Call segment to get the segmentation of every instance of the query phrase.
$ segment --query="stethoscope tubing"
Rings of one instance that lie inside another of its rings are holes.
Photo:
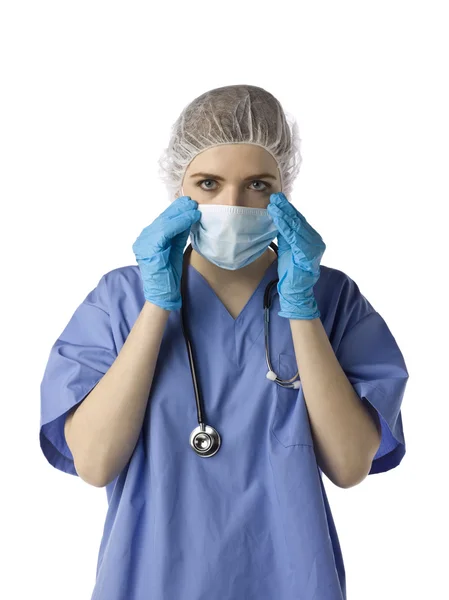
[[[221,444],[221,439],[217,431],[213,428],[205,424],[201,391],[198,382],[194,365],[195,359],[194,354],[190,340],[190,332],[188,328],[186,317],[186,308],[185,303],[187,284],[187,272],[188,258],[192,251],[192,246],[190,243],[184,253],[181,283],[182,306],[181,307],[181,323],[189,360],[189,365],[194,389],[197,412],[198,427],[192,433],[190,439],[190,445],[198,455],[206,457],[213,456],[218,450]],[[293,388],[297,388],[299,383],[295,380],[299,376],[299,372],[292,378],[288,380],[282,380],[278,378],[271,365],[269,354],[269,316],[271,304],[271,291],[274,285],[280,280],[276,278],[269,283],[265,289],[263,305],[264,311],[264,326],[266,362],[269,369],[266,377],[282,387]],[[278,255],[278,247],[272,242],[270,246]],[[205,450],[200,448],[206,443]]]

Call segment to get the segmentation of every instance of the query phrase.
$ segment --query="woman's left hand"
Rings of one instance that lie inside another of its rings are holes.
[[[320,274],[320,262],[326,247],[320,235],[308,224],[306,220],[287,199],[281,191],[270,196],[270,201],[267,210],[279,232],[278,239],[278,271],[279,281],[277,285],[280,302],[280,309],[279,316],[291,319],[314,319],[321,317],[313,292],[313,287],[318,281]]]

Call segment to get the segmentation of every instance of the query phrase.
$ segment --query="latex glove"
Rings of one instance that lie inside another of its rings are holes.
[[[197,209],[198,203],[187,196],[180,196],[148,226],[144,228],[132,247],[141,272],[144,294],[146,300],[167,310],[179,310],[182,305],[182,300],[180,286],[185,245],[190,232],[191,225],[201,219],[201,212]]]
[[[318,281],[320,274],[320,262],[326,247],[320,235],[308,224],[306,220],[287,199],[281,191],[270,196],[270,201],[267,210],[279,232],[278,239],[278,272],[279,280],[277,285],[280,301],[280,309],[279,316],[291,319],[303,319],[309,320],[321,317],[313,292],[313,287]]]

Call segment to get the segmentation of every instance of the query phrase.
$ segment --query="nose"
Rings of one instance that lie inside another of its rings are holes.
[[[228,190],[223,196],[220,200],[221,204],[232,206],[244,206],[245,204],[239,191],[240,190]]]

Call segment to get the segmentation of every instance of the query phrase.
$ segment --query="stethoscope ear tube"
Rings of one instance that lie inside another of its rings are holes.
[[[188,329],[186,315],[186,307],[187,271],[188,259],[192,251],[192,246],[190,243],[184,253],[182,274],[181,281],[181,294],[182,298],[181,315],[181,323],[189,360],[189,364],[194,388],[197,411],[198,425],[191,433],[189,441],[192,449],[201,457],[211,457],[217,453],[221,445],[221,438],[217,430],[210,426],[205,424],[204,419],[202,398],[198,383],[194,366],[195,359],[193,355],[193,350],[190,341],[190,333]],[[284,381],[278,378],[272,368],[269,356],[269,345],[268,334],[269,314],[271,303],[270,291],[279,280],[275,279],[267,285],[264,295],[264,316],[265,348],[266,360],[269,370],[266,377],[275,382],[282,387],[296,388],[300,388],[300,381],[294,381],[299,375],[299,371],[292,379]],[[276,245],[273,241],[270,246],[278,255],[278,249]]]
[[[295,376],[288,380],[281,380],[274,371],[271,364],[269,354],[269,326],[271,302],[271,291],[274,285],[277,285],[279,279],[275,279],[268,284],[265,290],[264,297],[264,324],[265,348],[266,362],[269,370],[266,375],[266,378],[277,383],[279,386],[287,388],[299,389],[301,382],[295,379],[300,375],[298,371]]]

